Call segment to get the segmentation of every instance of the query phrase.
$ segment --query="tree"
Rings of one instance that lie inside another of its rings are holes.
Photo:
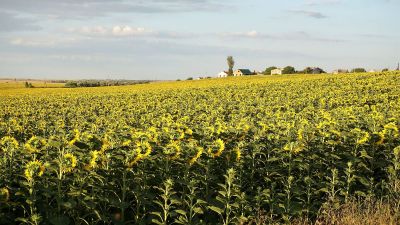
[[[235,62],[232,56],[228,56],[227,59],[228,69],[229,67],[228,72],[228,76],[233,76],[233,69]]]
[[[25,82],[25,88],[33,88],[33,87],[32,83]]]
[[[296,72],[295,68],[291,66],[287,66],[282,70],[282,74],[295,74]]]
[[[78,87],[78,83],[74,81],[68,81],[65,85],[65,87],[70,88],[74,88]]]
[[[273,66],[271,67],[266,68],[266,69],[263,74],[267,75],[271,75],[272,70],[277,69],[277,67]]]
[[[367,71],[363,68],[356,68],[351,71],[353,73],[364,73]]]
[[[384,68],[382,71],[382,72],[386,72],[390,70],[388,68]]]
[[[312,74],[313,72],[313,68],[309,67],[306,67],[303,71],[304,74]]]

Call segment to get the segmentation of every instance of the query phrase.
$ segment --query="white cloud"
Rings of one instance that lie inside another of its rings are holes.
[[[19,38],[14,38],[9,41],[10,44],[18,46],[38,47],[49,47],[56,46],[60,44],[71,43],[77,41],[77,39],[75,38],[36,38],[25,38],[17,37]]]
[[[151,31],[147,31],[145,28],[139,27],[136,28],[128,26],[114,26],[112,29],[112,34],[116,36],[133,36],[147,34],[152,33]]]
[[[87,36],[92,36],[113,37],[125,37],[144,36],[148,35],[146,36],[154,35],[156,32],[140,27],[123,26],[117,25],[118,26],[108,27],[101,26],[89,27],[73,28],[67,29],[68,32],[75,33]]]
[[[157,39],[184,39],[202,36],[200,34],[188,33],[177,32],[167,31],[157,31],[141,27],[135,27],[127,25],[117,25],[115,26],[107,27],[103,26],[87,27],[87,26],[79,28],[73,28],[67,29],[67,32],[74,34],[77,34],[92,38],[98,37],[109,38],[134,38],[141,37]]]

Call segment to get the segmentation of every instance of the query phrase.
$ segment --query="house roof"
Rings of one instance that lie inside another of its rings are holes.
[[[252,74],[252,72],[248,69],[238,69],[238,71],[239,71],[243,74]]]

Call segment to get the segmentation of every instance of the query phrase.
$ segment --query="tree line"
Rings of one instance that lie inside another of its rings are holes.
[[[111,86],[122,86],[126,85],[141,84],[148,83],[151,81],[147,80],[140,81],[134,80],[136,81],[118,80],[109,80],[105,81],[97,80],[85,80],[83,81],[68,81],[65,85],[65,87],[69,88],[86,87],[92,87]]]

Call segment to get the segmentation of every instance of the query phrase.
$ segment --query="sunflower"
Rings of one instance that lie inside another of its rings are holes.
[[[234,150],[234,151],[236,155],[236,161],[240,161],[241,157],[241,153],[242,155],[240,148],[238,147],[237,146]]]
[[[10,196],[9,191],[6,187],[2,187],[4,188],[0,188],[0,202],[6,202],[8,201]]]
[[[101,152],[94,150],[96,151],[91,151],[90,154],[90,159],[88,165],[86,165],[86,169],[88,169],[89,170],[97,167],[97,162],[100,157]]]
[[[394,122],[390,122],[392,123],[389,123],[384,126],[384,130],[383,131],[385,135],[387,134],[395,138],[399,136],[399,131],[397,126]]]
[[[304,146],[303,144],[300,144],[296,142],[289,142],[291,143],[287,143],[282,150],[287,151],[293,154],[297,154],[303,151],[305,147]]]
[[[164,150],[164,153],[170,156],[168,157],[172,160],[178,159],[181,153],[181,148],[178,143],[177,141],[171,141],[166,147]]]
[[[301,128],[300,128],[297,133],[297,137],[298,141],[303,141],[303,136],[304,130]]]
[[[14,138],[9,136],[6,136],[0,139],[0,151],[4,151],[5,153],[9,148],[15,149],[19,147],[19,145],[18,141]]]
[[[397,146],[397,147],[393,149],[393,152],[396,158],[400,158],[400,146]]]
[[[65,169],[65,172],[68,173],[73,171],[73,170],[77,165],[77,160],[75,156],[71,153],[68,153],[63,156],[63,157],[66,161],[68,165],[67,166]]]
[[[42,138],[40,138],[36,136],[32,136],[25,144],[24,146],[26,150],[30,153],[35,153],[39,152],[41,148],[45,145],[46,145],[46,141]]]
[[[37,160],[33,160],[35,161],[30,161],[26,166],[26,168],[24,172],[25,178],[29,181],[33,180],[36,177],[41,177],[43,174],[45,170],[45,168],[43,164],[39,161]]]
[[[208,149],[208,153],[214,158],[219,157],[221,155],[225,148],[225,143],[220,139],[216,139],[218,140],[214,141],[213,146]],[[213,147],[215,147],[218,149],[215,151],[213,151]]]
[[[201,147],[196,147],[197,152],[196,155],[189,160],[189,164],[192,165],[200,158],[204,151],[205,150]]]
[[[78,129],[74,129],[74,137],[71,141],[70,140],[68,144],[71,146],[75,144],[75,142],[79,140],[81,135]]]
[[[147,157],[151,154],[152,150],[151,144],[146,141],[144,142],[136,142],[136,149],[134,150],[132,155],[134,156],[133,160],[129,161],[127,166],[129,167],[127,168],[132,168],[136,163],[143,159]]]

